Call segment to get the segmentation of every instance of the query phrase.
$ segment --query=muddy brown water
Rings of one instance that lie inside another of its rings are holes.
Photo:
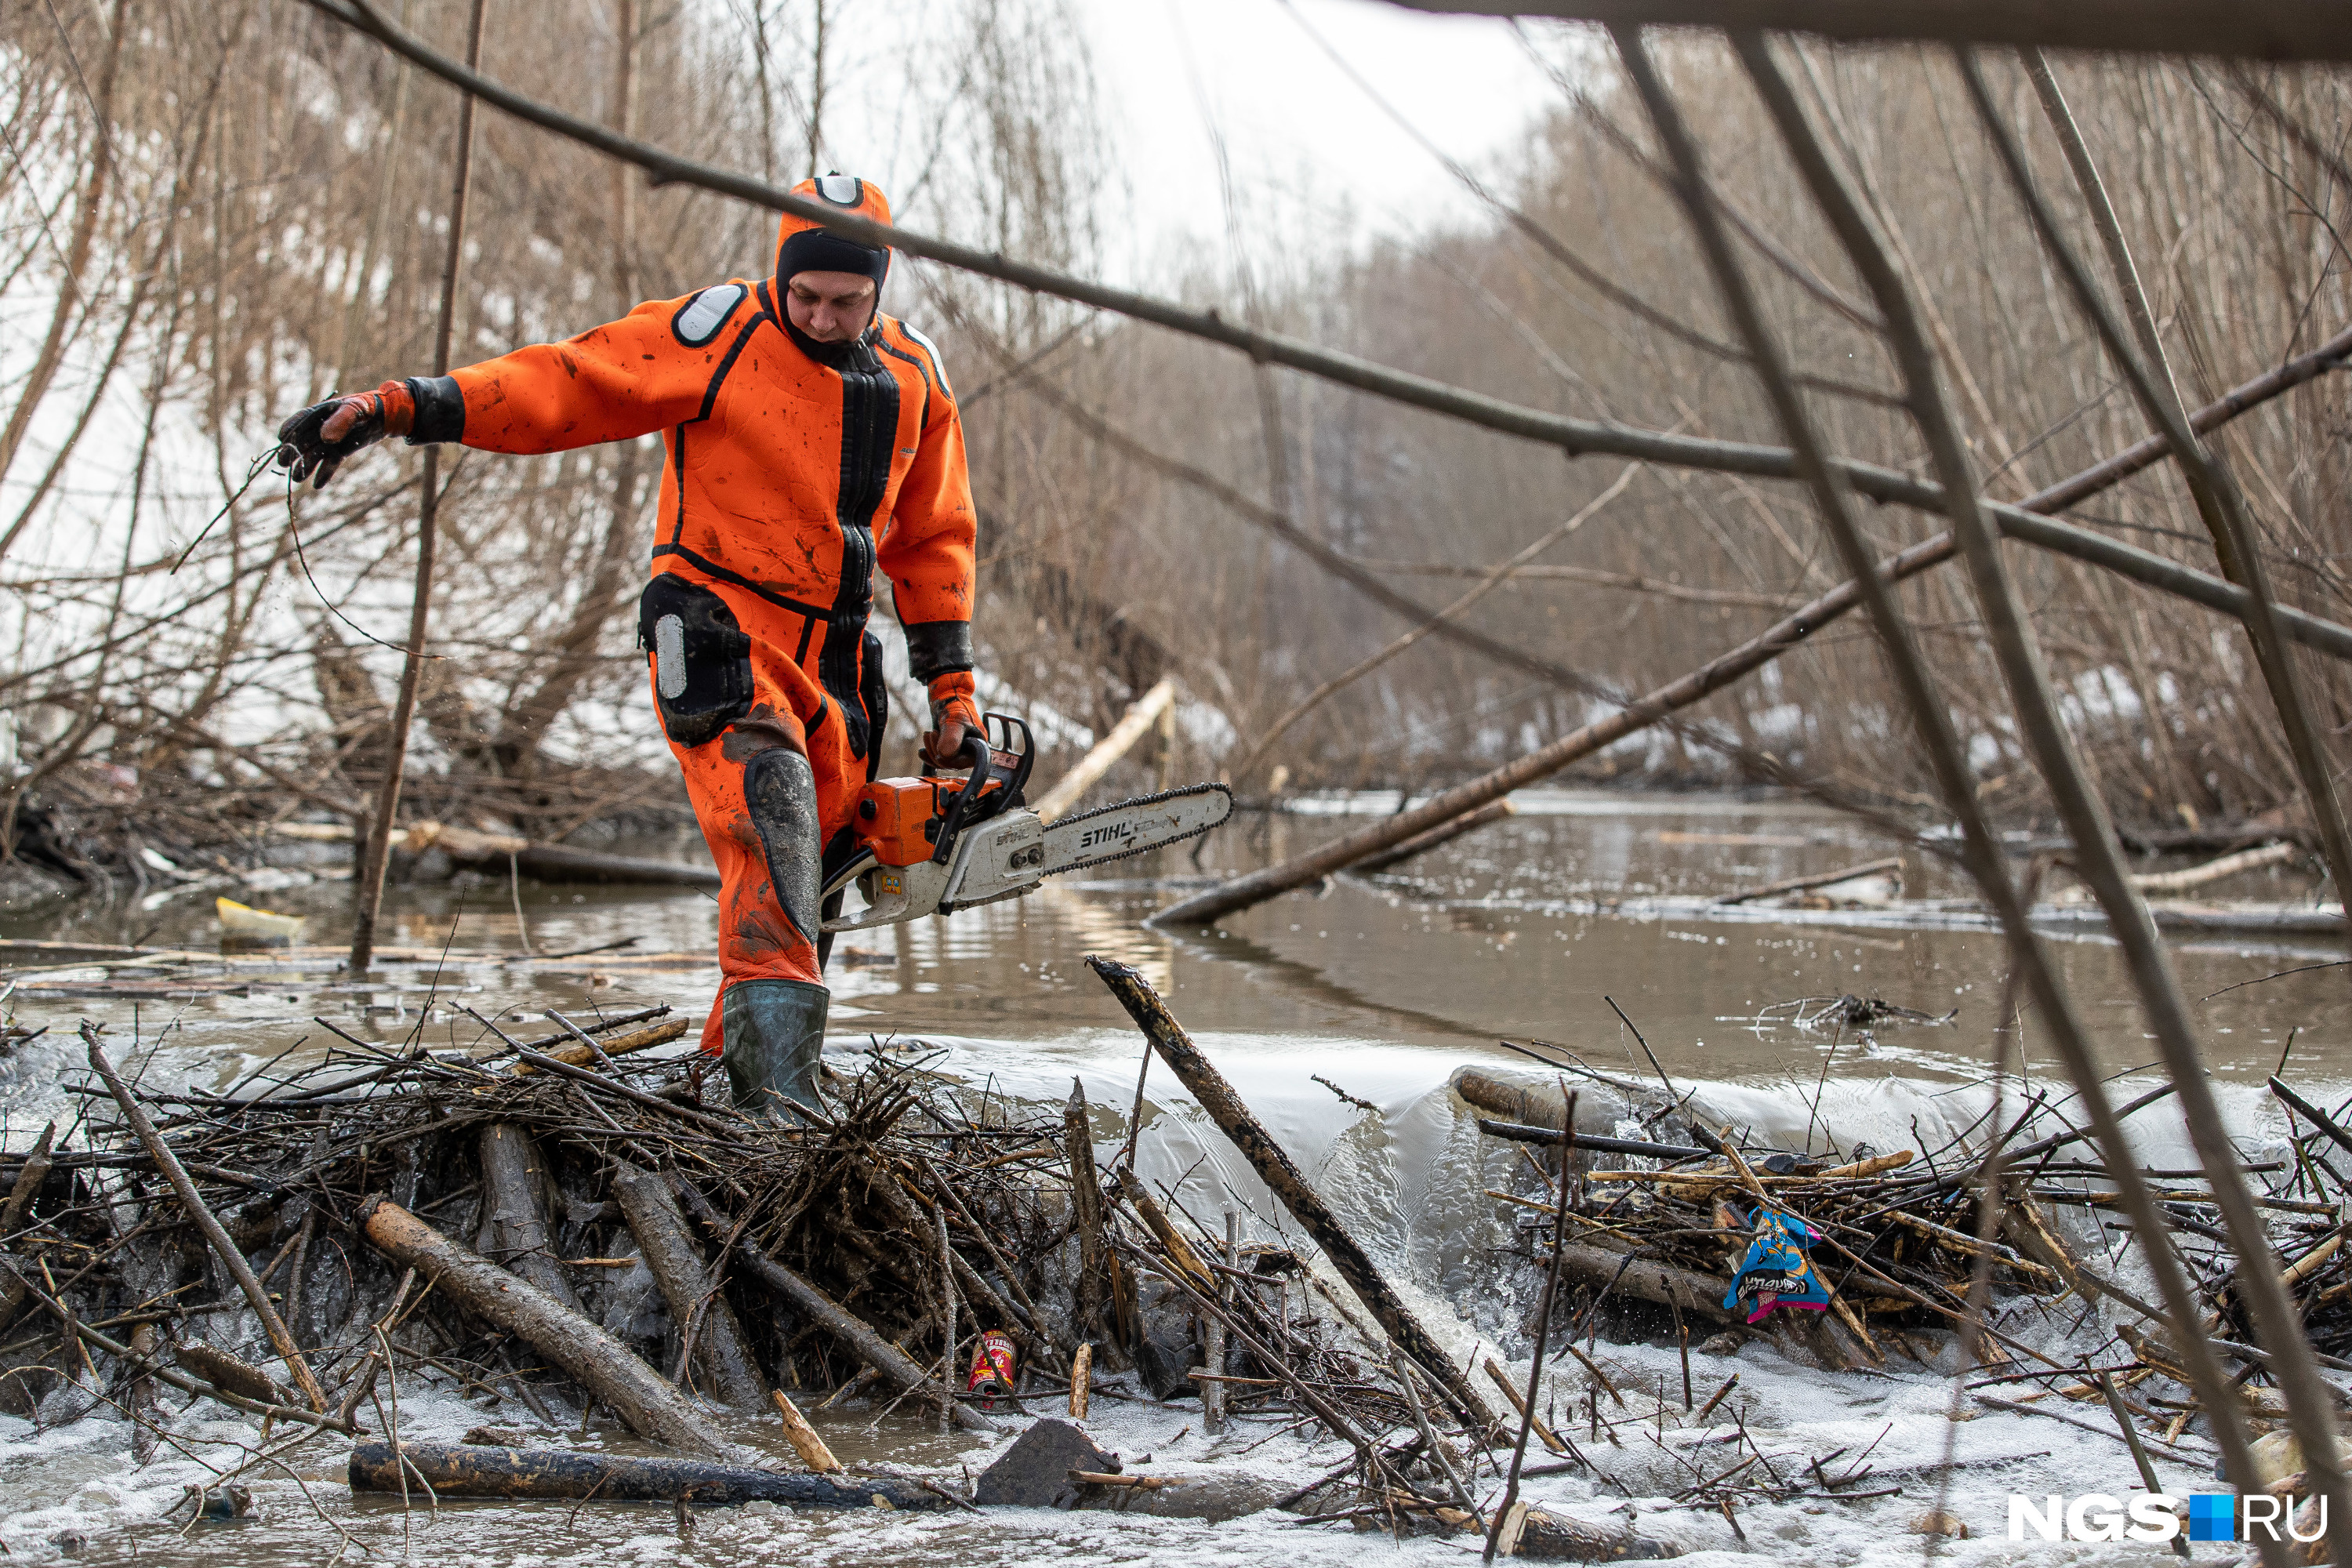
[[[845,940],[834,959],[833,1050],[881,1042],[940,1044],[945,1068],[1015,1097],[1062,1096],[1075,1075],[1106,1106],[1132,1094],[1137,1037],[1081,961],[1095,952],[1138,963],[1301,1162],[1390,1244],[1391,1260],[1437,1301],[1469,1278],[1427,1239],[1476,1192],[1436,1195],[1445,1077],[1457,1066],[1523,1067],[1496,1038],[1557,1041],[1601,1069],[1647,1078],[1649,1069],[1602,998],[1614,997],[1675,1076],[1772,1092],[1901,1082],[1930,1094],[1979,1079],[1992,1058],[2003,961],[1999,935],[1947,914],[1919,930],[1881,912],[1710,911],[1697,900],[1730,889],[1874,858],[1885,851],[1839,818],[1785,802],[1561,791],[1520,796],[1524,813],[1381,880],[1288,896],[1202,931],[1159,931],[1142,922],[1193,879],[1296,851],[1391,804],[1374,797],[1328,803],[1320,813],[1240,817],[1213,837],[1199,868],[1180,849],[1013,902]],[[635,938],[635,952],[708,953],[717,905],[705,894],[663,889],[562,888],[499,880],[394,889],[389,941],[453,952],[446,965],[399,965],[358,984],[317,962],[258,971],[244,994],[109,996],[96,969],[26,976],[9,1004],[18,1022],[51,1030],[0,1068],[0,1111],[14,1146],[61,1112],[81,1058],[72,1026],[88,1016],[146,1052],[149,1078],[224,1085],[291,1047],[297,1061],[323,1046],[316,1014],[365,1038],[466,1045],[482,1032],[456,1005],[508,1018],[670,1004],[698,1020],[718,981],[707,962],[653,968],[622,955],[532,966],[491,956],[583,949]],[[759,1562],[780,1554],[840,1563],[1262,1558],[1268,1541],[1161,1521],[1129,1541],[1097,1521],[1005,1531],[971,1521],[703,1520],[683,1543],[666,1510],[453,1502],[429,1526],[344,1490],[329,1445],[295,1464],[330,1515],[377,1553],[442,1562]],[[38,1560],[57,1529],[85,1530],[88,1561],[325,1563],[341,1543],[283,1476],[263,1483],[268,1519],[194,1532],[151,1520],[169,1499],[126,1466],[119,1427],[87,1421],[55,1434],[0,1422],[0,1543]],[[2209,1067],[2225,1080],[2257,1088],[2292,1044],[2290,1075],[2328,1085],[2352,1077],[2352,972],[2328,940],[2175,940],[2171,952],[2203,1026]],[[0,921],[3,936],[204,947],[217,941],[210,888]],[[2077,934],[2053,945],[2110,1073],[2142,1068],[2154,1056],[2115,945]],[[856,1406],[826,1416],[843,1455],[947,1469],[969,1444]],[[1952,1021],[1853,1034],[1798,1028],[1782,1005],[1851,993]],[[247,901],[309,917],[306,942],[346,940],[348,882],[247,895]],[[2306,879],[2265,872],[2210,891],[2220,898],[2308,900]],[[1153,1100],[1171,1175],[1214,1153]],[[1165,1439],[1188,1418],[1175,1408],[1124,1414],[1138,1445]],[[2030,1074],[2057,1071],[2030,1013],[2015,1042]],[[1317,1077],[1381,1107],[1372,1133]],[[1960,893],[1914,858],[1913,893]],[[446,1403],[444,1423],[510,1417]],[[772,1422],[741,1435],[775,1449]]]

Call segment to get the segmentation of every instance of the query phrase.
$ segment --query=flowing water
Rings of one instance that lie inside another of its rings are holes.
[[[1486,1189],[1506,1179],[1516,1152],[1479,1136],[1445,1084],[1456,1068],[1536,1072],[1498,1039],[1550,1041],[1605,1073],[1654,1076],[1606,996],[1636,1023],[1665,1070],[1781,1146],[1939,1143],[1986,1110],[2003,973],[1999,935],[1954,910],[1795,911],[1706,906],[1710,895],[1870,859],[1884,852],[1842,820],[1780,801],[1566,791],[1519,795],[1522,813],[1371,885],[1344,881],[1241,913],[1212,931],[1160,931],[1142,921],[1200,877],[1294,852],[1394,802],[1362,796],[1276,816],[1241,816],[1213,837],[1198,868],[1181,849],[1106,868],[1129,876],[1055,883],[1028,899],[845,940],[834,957],[833,1052],[923,1043],[940,1069],[1015,1099],[1063,1099],[1075,1077],[1098,1106],[1125,1108],[1134,1094],[1139,1040],[1081,960],[1103,952],[1139,965],[1214,1060],[1462,1356],[1482,1342],[1525,1365],[1520,1329],[1535,1284],[1494,1256],[1509,1229]],[[337,1444],[320,1442],[253,1483],[258,1518],[188,1528],[180,1489],[250,1430],[191,1413],[180,1432],[191,1456],[132,1468],[124,1428],[100,1413],[52,1430],[0,1416],[0,1541],[15,1562],[55,1558],[61,1531],[83,1533],[82,1561],[324,1563],[339,1552],[438,1563],[912,1563],[1351,1561],[1367,1549],[1418,1562],[1460,1559],[1460,1542],[1374,1543],[1264,1515],[1223,1525],[1101,1513],[820,1517],[764,1510],[704,1513],[687,1540],[666,1508],[453,1502],[429,1513],[347,1493]],[[555,888],[496,880],[394,889],[390,941],[452,956],[355,985],[308,958],[247,973],[243,993],[102,994],[97,969],[46,973],[12,999],[17,1021],[51,1030],[0,1068],[0,1113],[14,1148],[73,1107],[79,1017],[102,1021],[153,1084],[227,1085],[281,1053],[320,1049],[320,1016],[364,1038],[465,1046],[482,1032],[459,1006],[496,1018],[670,1005],[698,1019],[714,992],[715,902],[699,892]],[[1876,1474],[1915,1473],[1902,1494],[1869,1503],[1786,1504],[1746,1516],[1746,1546],[1718,1520],[1664,1504],[1687,1479],[1661,1475],[1646,1504],[1567,1476],[1537,1483],[1538,1499],[1587,1514],[1648,1508],[1644,1527],[1701,1552],[1791,1551],[1838,1563],[1919,1556],[1906,1523],[1939,1494],[1916,1474],[1958,1441],[1947,1501],[1979,1538],[1948,1548],[1959,1558],[2004,1553],[2008,1493],[2131,1489],[2128,1456],[2111,1439],[2018,1416],[1947,1424],[1949,1384],[1924,1373],[1824,1375],[1751,1343],[1736,1357],[1696,1356],[1706,1386],[1738,1370],[1748,1424],[1797,1457],[1875,1443]],[[2352,1079],[2351,993],[2338,942],[2231,939],[2173,943],[2227,1107],[2252,1146],[2276,1133],[2260,1090],[2279,1062],[2315,1092]],[[1261,1187],[1162,1075],[1148,1090],[1140,1163],[1201,1215],[1237,1207],[1256,1234],[1281,1222]],[[1173,1473],[1255,1444],[1253,1473],[1305,1479],[1340,1456],[1246,1424],[1211,1445],[1193,1402],[1108,1404],[1097,1437]],[[0,936],[205,947],[217,940],[209,890],[150,895],[0,926]],[[2113,944],[2074,934],[2055,946],[2108,1073],[2146,1079],[2154,1055]],[[987,1449],[855,1405],[819,1418],[837,1452],[957,1475]],[[1797,1003],[1872,996],[1938,1020],[1853,1034],[1799,1026]],[[346,939],[348,883],[324,881],[250,899],[310,919],[306,942]],[[438,1437],[521,1414],[404,1389],[404,1429]],[[1601,1345],[1636,1389],[1680,1373],[1669,1349]],[[2057,1072],[2030,1012],[2006,1047],[2031,1079]],[[2307,898],[2302,882],[2265,873],[2221,890],[2240,898]],[[2178,1121],[2156,1110],[2139,1131],[2152,1155],[2179,1160]],[[1961,891],[1914,858],[1909,892],[1944,900]],[[634,947],[549,965],[501,960],[600,947],[636,938]],[[745,1443],[780,1449],[772,1421],[737,1426]],[[601,1427],[579,1440],[626,1447]]]

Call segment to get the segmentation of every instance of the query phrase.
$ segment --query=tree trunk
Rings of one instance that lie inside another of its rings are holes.
[[[614,1193],[663,1295],[683,1342],[693,1345],[696,1360],[721,1401],[739,1410],[754,1411],[766,1407],[769,1391],[739,1321],[703,1261],[665,1177],[625,1165],[613,1180]]]

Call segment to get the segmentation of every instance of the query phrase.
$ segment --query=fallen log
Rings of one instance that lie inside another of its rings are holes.
[[[1508,798],[1495,801],[1355,862],[1347,868],[1357,875],[1370,875],[1405,862],[1496,821],[1516,815],[1517,809]]]
[[[1664,1306],[1676,1307],[1686,1314],[1696,1313],[1720,1323],[1743,1322],[1742,1315],[1724,1308],[1721,1301],[1730,1281],[1664,1263],[1638,1258],[1629,1264],[1625,1253],[1589,1245],[1567,1243],[1560,1249],[1563,1279]]]
[[[730,1458],[733,1449],[709,1429],[702,1417],[675,1387],[601,1328],[537,1287],[458,1244],[388,1199],[378,1197],[361,1206],[360,1227],[371,1244],[391,1259],[425,1274],[442,1296],[480,1319],[521,1339],[609,1406],[638,1435],[709,1458]]]
[[[1718,905],[1732,906],[1778,895],[1809,890],[1865,877],[1902,872],[1903,858],[1897,855],[1830,871],[1787,879],[1746,890],[1719,897],[1714,901]]]
[[[739,1410],[759,1410],[768,1404],[768,1388],[737,1317],[703,1261],[667,1182],[658,1174],[624,1163],[612,1179],[614,1196],[667,1303],[684,1346],[689,1346],[720,1401]]]
[[[815,1326],[831,1335],[898,1394],[916,1398],[937,1410],[943,1397],[940,1383],[806,1279],[758,1249],[747,1237],[737,1237],[734,1245],[737,1257],[746,1272]],[[951,1419],[964,1430],[992,1435],[1002,1430],[997,1423],[950,1399],[946,1403]],[[681,1185],[677,1192],[706,1227],[723,1234],[726,1229],[718,1214],[688,1185]]]
[[[548,1449],[525,1449],[415,1441],[377,1442],[355,1444],[347,1468],[352,1491],[402,1493],[404,1469],[412,1492],[419,1477],[439,1496],[688,1503],[698,1506],[730,1506],[765,1500],[797,1508],[878,1508],[921,1510],[951,1507],[951,1500],[911,1479],[766,1470],[698,1461]]]
[[[1141,698],[1132,704],[1112,729],[1033,808],[1043,822],[1052,824],[1077,804],[1096,783],[1150,730],[1162,712],[1172,706],[1176,695],[1173,679],[1162,678]]]
[[[716,889],[721,880],[716,868],[603,853],[509,835],[485,833],[427,820],[392,832],[391,842],[411,855],[436,847],[460,864],[508,866],[510,857],[513,871],[544,881],[668,885]],[[287,823],[275,827],[279,836],[316,841],[348,842],[354,837],[348,824]]]
[[[2187,890],[2238,873],[2291,862],[2304,853],[2300,846],[2286,842],[2276,842],[2254,848],[2251,848],[2175,871],[2131,875],[2128,883],[2144,893],[2168,893]]]
[[[553,1254],[541,1202],[541,1156],[534,1143],[520,1129],[495,1121],[483,1126],[478,1142],[483,1194],[482,1223],[476,1245],[486,1258],[532,1282],[568,1310],[577,1310],[580,1304],[569,1280]]]
[[[1187,1089],[1315,1242],[1387,1335],[1437,1382],[1441,1392],[1464,1420],[1481,1434],[1495,1426],[1496,1417],[1444,1350],[1400,1298],[1375,1264],[1223,1078],[1193,1044],[1160,998],[1134,967],[1091,954],[1087,960]]]

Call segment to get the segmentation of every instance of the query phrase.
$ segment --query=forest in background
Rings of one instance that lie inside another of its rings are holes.
[[[274,474],[247,481],[283,416],[324,393],[425,368],[438,298],[457,94],[290,0],[113,2],[0,12],[8,161],[0,174],[0,505],[6,841],[37,861],[90,873],[235,839],[278,817],[358,819],[376,791],[413,573],[418,457],[388,446],[291,507]],[[902,258],[886,306],[941,340],[964,406],[983,529],[977,636],[992,701],[1040,719],[1047,778],[1163,675],[1183,689],[1172,757],[1140,750],[1102,789],[1223,774],[1241,789],[1441,785],[1519,753],[1748,638],[1843,574],[1800,486],[1559,455],[1126,322]],[[1541,409],[1685,434],[1777,444],[1779,433],[1722,317],[1635,101],[1582,34],[1529,27],[1561,90],[1519,146],[1475,172],[1430,162],[1400,179],[1484,192],[1486,218],[1376,240],[1332,225],[1312,189],[1228,177],[1223,256],[1182,258],[1146,286],[1259,326]],[[1122,186],[1076,26],[1052,0],[933,0],[907,49],[879,50],[842,0],[709,0],[683,10],[493,0],[484,66],[522,91],[692,156],[785,183],[816,165],[877,174],[905,225],[1085,276],[1101,269]],[[632,640],[661,455],[650,440],[530,460],[468,454],[447,465],[434,634],[406,811],[557,841],[680,812]],[[2129,240],[2188,404],[2198,405],[2344,328],[2347,110],[2340,75],[2063,56],[2056,66]],[[1786,46],[1800,84],[1916,279],[1988,495],[2013,500],[2133,443],[2147,428],[2027,226],[1948,65],[1921,50]],[[2074,561],[2011,548],[2084,754],[2116,816],[2141,829],[2295,812],[2296,778],[2242,630]],[[633,305],[766,268],[773,216],[644,177],[493,111],[480,117],[455,362],[571,333]],[[1666,57],[1832,449],[1916,474],[1928,468],[1869,305],[1727,51],[1691,41]],[[1934,789],[1862,622],[1829,631],[1694,712],[1581,766],[1580,774],[1676,783],[1790,778],[1916,816]],[[2284,600],[2342,616],[2347,406],[2331,376],[2239,419],[2219,441],[2240,476]],[[2045,813],[1963,584],[1931,572],[1900,591],[1937,668],[1988,805],[2017,826]],[[1415,628],[1276,536],[1287,526],[1433,609],[1486,585],[1462,622],[1587,679],[1576,691],[1428,635],[1340,685]],[[2068,516],[2208,572],[2213,549],[2174,469],[2156,468]],[[2025,73],[2002,64],[1994,79],[2062,214],[2084,218]],[[2352,722],[2341,670],[2298,654],[2325,732]],[[1890,507],[1863,518],[1882,554],[1928,537],[1937,521]],[[408,0],[405,25],[457,53],[465,7]],[[911,688],[898,679],[887,770],[912,771]],[[1443,105],[1397,103],[1403,121],[1432,130]]]

